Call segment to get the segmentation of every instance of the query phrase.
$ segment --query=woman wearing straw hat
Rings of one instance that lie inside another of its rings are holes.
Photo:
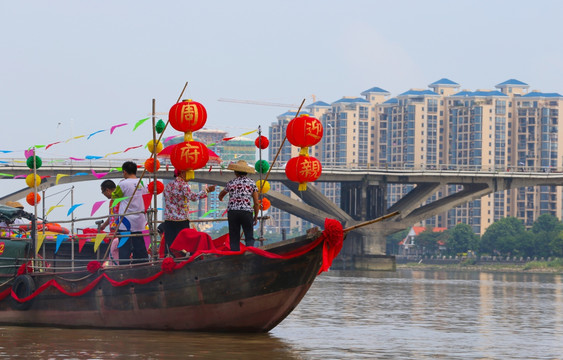
[[[247,177],[247,174],[255,172],[254,168],[249,165],[245,161],[241,160],[237,162],[229,164],[227,169],[234,170],[236,177],[227,183],[226,187],[219,194],[218,198],[221,202],[225,195],[229,194],[229,200],[227,208],[228,212],[228,217],[230,244],[231,251],[240,251],[240,238],[241,226],[244,233],[246,246],[254,246],[253,225],[257,224],[257,219],[259,207],[258,189],[254,181]]]

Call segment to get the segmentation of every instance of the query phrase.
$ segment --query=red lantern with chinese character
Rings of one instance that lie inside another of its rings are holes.
[[[207,113],[205,107],[200,103],[190,100],[184,100],[172,106],[169,112],[169,122],[172,127],[177,130],[185,133],[184,141],[193,141],[191,133],[200,129],[205,125],[207,118]]]
[[[39,194],[32,192],[30,192],[26,197],[26,201],[29,205],[33,206],[41,201],[41,197]]]
[[[149,158],[145,161],[144,166],[146,170],[147,171],[151,173],[155,172],[155,162],[153,158]],[[158,171],[160,167],[160,163],[158,159],[156,161],[156,171]]]
[[[256,147],[260,149],[266,149],[269,145],[269,140],[264,136],[260,136],[256,138],[255,143]]]
[[[271,205],[271,203],[267,198],[263,198],[260,202],[260,210],[261,210],[265,211],[269,209]]]
[[[185,180],[189,180],[194,178],[194,170],[204,167],[209,159],[209,153],[207,147],[202,143],[194,141],[188,141],[176,145],[173,150],[170,158],[173,166],[180,171],[186,170]]]
[[[306,191],[306,182],[312,182],[318,179],[322,172],[322,166],[319,160],[310,156],[297,156],[289,160],[286,165],[285,170],[286,175],[289,180],[299,183],[298,191]]]
[[[156,183],[156,194],[159,194],[163,192],[164,190],[164,185],[161,181],[157,180]],[[152,194],[154,194],[155,189],[154,182],[155,181],[152,181],[148,183],[147,188],[148,192]]]
[[[315,145],[320,141],[323,135],[323,128],[321,123],[318,119],[305,115],[303,115],[290,121],[286,129],[287,139],[291,144],[298,147],[305,148]]]

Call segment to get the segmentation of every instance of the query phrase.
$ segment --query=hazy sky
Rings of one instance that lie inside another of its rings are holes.
[[[190,82],[185,97],[201,102],[208,110],[207,128],[224,129],[234,136],[261,126],[265,130],[286,108],[219,102],[219,98],[251,99],[256,101],[297,104],[304,98],[311,104],[312,96],[329,103],[346,96],[360,96],[361,92],[374,86],[388,90],[394,96],[411,88],[423,88],[444,76],[456,82],[464,89],[492,89],[497,84],[513,77],[529,84],[531,89],[563,93],[562,1],[556,1],[345,1],[76,1],[0,1],[1,50],[0,63],[0,106],[2,117],[2,140],[0,150],[21,151],[4,156],[23,158],[22,150],[35,144],[46,144],[103,129],[125,122],[132,124],[151,112],[151,99],[156,98],[158,112],[166,112],[176,100],[185,82]],[[81,157],[88,155],[103,155],[147,142],[150,137],[149,127],[145,126],[133,133],[130,129],[119,129],[111,136],[106,132],[87,141],[83,139],[52,147],[44,156]],[[147,157],[146,149],[128,152],[133,157]],[[166,135],[178,133],[171,128]]]

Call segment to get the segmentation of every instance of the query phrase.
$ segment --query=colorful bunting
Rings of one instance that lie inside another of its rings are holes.
[[[106,131],[108,130],[98,130],[98,131],[91,133],[87,138],[88,141],[92,136],[102,132]]]
[[[114,207],[122,201],[128,198],[129,197],[122,197],[114,199],[111,206],[112,208]]]
[[[37,234],[37,241],[35,249],[36,253],[36,255],[39,251],[39,250],[43,243],[46,236],[46,235],[42,233],[38,233],[40,234]]]
[[[56,206],[51,206],[45,215],[46,216],[48,216],[50,212],[56,208],[61,207],[63,207],[63,205],[54,205]]]
[[[52,143],[47,145],[45,149],[47,150],[47,149],[53,145],[60,144],[61,142],[60,141],[58,142]]]
[[[127,125],[127,123],[125,123],[121,124],[112,126],[110,130],[110,134],[113,134],[114,130],[117,128]]]
[[[1,153],[11,153],[14,151],[6,150],[0,150]]]
[[[59,249],[59,248],[63,241],[67,240],[69,237],[69,236],[65,234],[66,235],[58,235],[56,241],[56,246],[55,253],[57,253]]]
[[[95,160],[103,158],[102,156],[97,156],[89,155],[84,158],[90,160]]]
[[[105,201],[99,201],[95,202],[93,206],[91,211],[91,215],[89,216],[93,216],[94,214],[101,206]]]
[[[0,176],[11,177],[15,177],[13,176],[15,175],[11,174],[0,173]]]
[[[135,124],[135,125],[132,131],[135,131],[137,128],[139,126],[145,122],[145,121],[149,119],[150,118],[145,118],[140,120]]]
[[[104,233],[100,233],[96,235],[94,246],[94,252],[96,252],[98,250],[99,246],[106,236],[108,234]]]
[[[56,180],[55,184],[58,185],[59,181],[62,177],[68,176],[70,175],[62,174],[57,174],[56,176]]]
[[[129,147],[125,150],[122,152],[126,152],[130,150],[142,147],[144,145],[137,145],[139,146]]]
[[[121,247],[128,241],[129,237],[121,237],[118,246],[119,249]],[[132,233],[129,232],[119,232],[124,235],[128,235]]]
[[[97,173],[93,170],[95,169],[91,169],[92,175],[93,175],[98,179],[99,179],[107,175],[109,173],[107,172],[101,173]]]
[[[68,211],[67,214],[68,217],[73,211],[74,213],[74,210],[80,206],[84,205],[84,203],[78,203],[80,204],[76,204],[72,206],[71,207]]]
[[[79,237],[78,241],[79,243],[79,253],[81,252],[84,245],[88,239],[85,237]]]
[[[71,157],[69,157],[70,160],[77,161],[82,161],[86,159]]]

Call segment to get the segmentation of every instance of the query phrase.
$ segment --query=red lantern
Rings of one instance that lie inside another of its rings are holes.
[[[295,182],[299,182],[299,191],[306,191],[306,182],[312,182],[318,179],[322,172],[322,166],[319,160],[310,156],[298,156],[291,159],[286,163],[285,172],[288,179]]]
[[[269,209],[271,205],[271,202],[266,198],[264,198],[261,200],[260,209],[261,210],[265,211]]]
[[[194,170],[204,167],[209,159],[209,155],[208,148],[202,143],[194,141],[188,141],[176,145],[173,150],[170,158],[173,166],[179,171],[186,170],[185,180],[189,180],[194,178]]]
[[[269,140],[264,136],[260,136],[255,140],[255,144],[257,148],[262,149],[266,149],[269,145]]]
[[[205,107],[201,104],[197,102],[189,100],[184,100],[172,106],[169,112],[169,121],[171,126],[177,130],[186,133],[186,141],[191,141],[191,132],[199,130],[205,125],[207,118],[207,113]]]
[[[161,181],[157,180],[156,183],[156,194],[159,194],[163,192],[164,190],[164,185]],[[148,191],[150,194],[154,194],[154,181],[152,181],[148,183],[147,187]]]
[[[26,197],[26,201],[29,205],[33,206],[41,201],[41,197],[39,194],[32,192],[30,192]]]
[[[155,163],[153,158],[149,158],[145,161],[144,166],[146,170],[147,171],[151,173],[155,172]],[[156,161],[156,171],[158,171],[160,167],[160,163],[158,159]]]
[[[303,148],[312,146],[318,143],[321,139],[323,135],[323,128],[321,123],[318,119],[304,115],[303,115],[290,121],[286,129],[287,139],[292,145]]]

